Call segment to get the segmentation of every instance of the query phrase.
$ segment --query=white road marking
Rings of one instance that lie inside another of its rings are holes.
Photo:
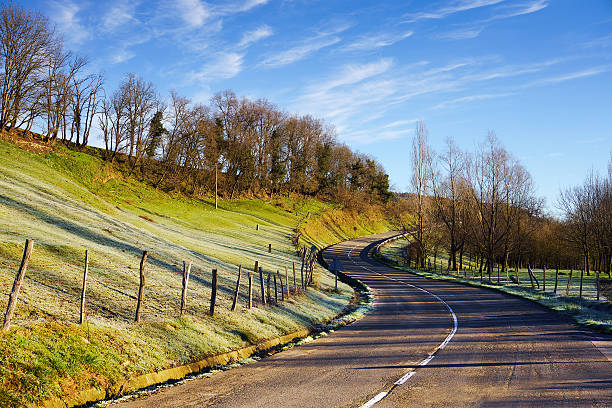
[[[376,404],[378,402],[385,398],[388,393],[386,392],[382,392],[378,394],[365,404],[360,407],[361,408],[369,408]]]
[[[403,285],[412,287],[422,291],[432,296],[446,307],[452,316],[453,322],[453,329],[441,344],[436,347],[430,355],[419,363],[419,366],[425,366],[434,358],[437,351],[444,349],[454,336],[458,327],[458,321],[456,315],[450,306],[441,298],[437,295],[423,288],[391,277],[371,269],[365,266],[356,263],[351,255],[356,246],[355,244],[348,253],[348,257],[354,265],[358,266],[368,271],[379,275]],[[360,407],[361,408],[370,408],[387,396],[389,392],[382,392]],[[394,387],[404,384],[409,379],[417,372],[413,370],[404,375],[394,383]]]
[[[416,372],[414,371],[410,371],[394,383],[396,385],[401,385],[404,383],[413,376]]]

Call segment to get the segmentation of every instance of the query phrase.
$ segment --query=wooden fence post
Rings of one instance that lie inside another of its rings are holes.
[[[267,298],[266,296],[267,303],[270,303],[271,301],[271,294],[270,290],[271,280],[270,272],[268,272],[267,277],[266,284],[267,294]]]
[[[141,318],[142,304],[144,298],[145,278],[145,263],[148,256],[148,251],[143,251],[143,252],[140,264],[140,281],[138,297],[137,304],[135,319],[136,322],[140,322]]]
[[[272,251],[272,244],[270,243],[268,247],[268,253],[271,253]]]
[[[80,303],[80,307],[79,324],[83,324],[85,317],[85,307],[86,285],[87,280],[89,260],[88,259],[88,250],[85,250],[84,270],[83,275],[83,279]]]
[[[212,269],[212,282],[210,306],[210,315],[213,316],[214,314],[214,310],[216,301],[217,287],[217,269]]]
[[[584,269],[581,269],[580,272],[580,281],[579,296],[580,300],[582,298],[583,286],[583,281]]]
[[[285,267],[285,278],[286,296],[288,300],[290,297],[289,279],[288,274],[288,269],[289,268]]]
[[[278,294],[277,283],[277,279],[278,271],[276,275],[275,273],[273,276],[274,284],[274,288],[275,304],[278,304]]]
[[[248,277],[249,281],[248,298],[248,308],[251,309],[252,307],[253,302],[252,301],[252,288],[253,276],[253,272],[251,271],[249,271]]]
[[[3,332],[8,331],[13,315],[19,293],[27,268],[33,247],[33,241],[27,238],[25,245],[24,251],[20,267],[14,281],[8,304],[2,329]]]
[[[259,267],[259,277],[261,289],[261,301],[264,306],[266,303],[266,299],[264,286],[263,269],[262,267]]]
[[[559,264],[557,263],[555,275],[555,283],[553,293],[557,294],[558,280],[559,268]]]
[[[546,267],[544,264],[543,269],[543,284],[542,289],[543,287],[543,292],[546,292]]]
[[[192,264],[191,262],[187,263],[186,261],[183,261],[183,269],[182,290],[181,301],[180,316],[183,317],[186,311],[187,295],[188,282],[190,274],[190,271]]]
[[[293,277],[294,295],[297,296],[296,276],[295,263],[296,262],[292,262],[293,276]]]
[[[304,268],[306,252],[306,248],[304,246],[304,251],[302,256],[301,267],[301,284],[302,290],[305,290],[306,285],[305,287],[304,274]]]
[[[240,283],[241,273],[241,265],[239,265],[238,274],[235,291],[232,304],[231,311],[234,311],[236,307],[237,299],[238,299]]]

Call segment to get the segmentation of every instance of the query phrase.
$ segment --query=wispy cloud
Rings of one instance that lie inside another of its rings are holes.
[[[544,157],[549,158],[553,158],[562,157],[564,154],[560,152],[550,152],[544,155],[546,156]]]
[[[600,66],[566,74],[545,78],[536,80],[523,85],[522,88],[527,88],[537,86],[555,84],[572,80],[577,79],[589,77],[601,74],[607,72],[609,72],[612,68],[611,66]]]
[[[313,38],[306,41],[304,43],[294,47],[280,52],[265,59],[261,64],[263,66],[274,68],[288,65],[303,59],[316,52],[322,49],[334,45],[342,40],[338,37],[333,37]]]
[[[359,143],[365,145],[381,141],[390,140],[394,140],[407,137],[413,134],[414,130],[412,129],[390,130],[382,130],[384,131],[368,129],[358,131],[348,132],[342,136],[343,138],[354,143]]]
[[[240,47],[245,47],[257,42],[268,37],[272,36],[274,32],[268,25],[263,25],[252,31],[248,31],[244,33],[241,40],[238,45]]]
[[[393,62],[391,58],[384,58],[375,62],[363,64],[349,64],[342,67],[339,74],[333,78],[315,87],[316,93],[325,92],[337,87],[354,84],[381,74],[387,71],[392,66]]]
[[[110,32],[131,22],[135,21],[135,13],[138,2],[134,1],[129,2],[124,0],[116,3],[111,7],[108,10],[104,15],[102,19],[102,30],[105,31]]]
[[[247,0],[243,1],[235,2],[230,2],[219,8],[219,11],[224,14],[229,14],[234,13],[245,12],[250,10],[256,7],[261,6],[267,4],[270,0]]]
[[[477,38],[484,29],[484,27],[480,27],[478,28],[469,28],[451,31],[437,35],[437,38],[449,40],[463,40]]]
[[[585,43],[584,46],[588,48],[604,48],[611,47],[612,45],[612,34],[610,34],[605,36],[594,39]]]
[[[421,119],[413,119],[411,120],[405,120],[395,121],[384,125],[384,128],[389,128],[402,127],[410,125],[413,125],[419,121]]]
[[[603,137],[595,137],[597,138],[588,139],[584,139],[576,141],[577,144],[595,144],[605,142],[607,139]]]
[[[534,13],[538,11],[542,10],[548,6],[548,0],[533,0],[522,3],[514,3],[514,4],[498,8],[501,10],[506,9],[509,11],[494,16],[489,20],[499,19],[503,19],[523,15]]]
[[[199,71],[190,73],[190,76],[192,80],[207,82],[214,80],[231,78],[239,74],[243,68],[243,62],[244,54],[231,53],[223,53],[218,55],[210,62],[204,65],[204,67]]]
[[[362,37],[344,47],[344,51],[368,51],[392,45],[413,35],[413,31],[410,31],[399,34],[392,34],[388,33],[375,35],[365,36]]]
[[[205,4],[199,0],[177,0],[175,4],[176,4],[177,10],[182,19],[191,27],[199,27],[203,25],[206,20],[210,17],[210,12]]]
[[[456,13],[493,5],[500,3],[505,0],[458,0],[452,2],[450,5],[427,12],[410,13],[405,15],[405,22],[409,23],[427,19],[442,19],[448,16]]]
[[[111,59],[111,63],[113,64],[117,64],[125,62],[131,59],[132,59],[135,55],[136,54],[127,48],[119,48],[121,49],[117,50],[112,54]]]
[[[81,11],[81,7],[71,1],[63,2],[52,1],[50,4],[51,6],[51,18],[65,35],[67,42],[75,45],[79,45],[90,38],[91,34],[81,22],[77,14]]]
[[[493,93],[491,94],[485,94],[471,95],[458,98],[442,102],[433,107],[433,109],[442,109],[450,106],[473,102],[474,101],[493,99],[505,97],[514,95],[514,93]]]

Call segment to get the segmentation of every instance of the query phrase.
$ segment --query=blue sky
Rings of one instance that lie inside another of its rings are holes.
[[[195,101],[206,102],[217,90],[232,89],[239,95],[270,100],[286,111],[316,115],[335,125],[339,139],[355,149],[375,156],[385,167],[398,191],[407,189],[410,171],[409,161],[410,143],[416,119],[425,121],[434,148],[440,148],[445,138],[452,135],[461,147],[472,151],[491,129],[532,174],[539,194],[546,198],[548,208],[553,209],[560,188],[580,182],[590,169],[605,170],[612,148],[612,0],[472,0],[398,1],[232,0],[220,2],[194,0],[126,1],[20,1],[26,7],[37,9],[54,20],[71,50],[91,57],[90,69],[106,73],[106,90],[114,90],[124,74],[131,71],[153,82],[164,97],[172,88]]]

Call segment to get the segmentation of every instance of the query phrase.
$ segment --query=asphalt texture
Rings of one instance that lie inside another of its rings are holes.
[[[178,385],[139,399],[117,404],[112,407],[360,407],[369,402],[373,407],[578,407],[583,406],[612,407],[612,337],[577,326],[569,318],[528,301],[490,290],[446,282],[430,280],[385,266],[370,258],[374,243],[391,235],[381,234],[344,242],[327,249],[324,254],[326,259],[338,258],[345,268],[345,273],[366,283],[375,295],[374,309],[362,319],[329,335],[253,363]],[[444,349],[436,349],[446,341]],[[402,385],[394,385],[401,378]]]

